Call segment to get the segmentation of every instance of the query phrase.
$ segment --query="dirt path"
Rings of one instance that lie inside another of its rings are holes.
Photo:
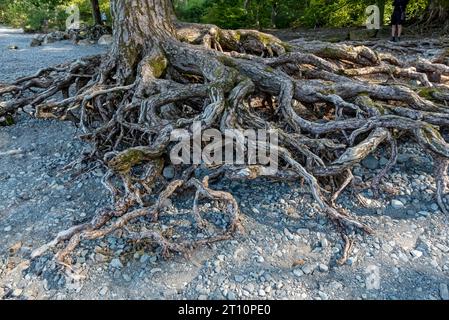
[[[15,126],[0,128],[0,271],[0,297],[7,299],[224,299],[445,299],[449,280],[449,257],[448,218],[441,213],[433,199],[435,185],[431,170],[432,161],[414,146],[401,146],[398,166],[385,178],[385,184],[399,189],[397,195],[375,200],[368,191],[363,194],[370,207],[365,209],[350,193],[340,198],[343,203],[377,230],[372,237],[356,236],[355,250],[345,266],[337,266],[335,262],[341,253],[343,243],[328,220],[318,211],[307,190],[298,184],[257,182],[252,184],[224,183],[214,186],[218,189],[231,190],[242,207],[245,233],[232,240],[195,251],[189,259],[179,256],[167,261],[160,259],[158,249],[126,242],[119,233],[102,240],[83,244],[76,252],[73,267],[77,274],[76,279],[60,273],[49,255],[31,263],[29,257],[31,250],[49,241],[61,230],[90,219],[96,210],[107,204],[108,196],[100,181],[102,173],[99,169],[74,181],[63,168],[89,147],[78,140],[76,127],[70,123],[37,120],[21,114]],[[67,42],[31,49],[26,47],[30,37],[8,29],[0,29],[0,73],[3,81],[32,72],[37,68],[105,50],[97,47],[76,47]],[[386,160],[386,153],[380,151],[358,168],[355,174],[362,179],[368,179]],[[189,211],[193,200],[187,195],[168,209],[174,214]],[[19,50],[12,52],[4,47],[12,43],[18,44]],[[27,61],[32,58],[39,63]]]

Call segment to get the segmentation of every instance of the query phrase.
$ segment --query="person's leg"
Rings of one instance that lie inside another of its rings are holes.
[[[395,41],[396,33],[397,30],[396,25],[393,24],[392,27],[392,41]]]
[[[397,28],[398,39],[400,40],[400,39],[402,32],[402,25],[398,25]]]

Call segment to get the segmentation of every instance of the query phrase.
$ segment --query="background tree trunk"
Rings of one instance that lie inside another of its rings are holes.
[[[272,28],[276,28],[278,12],[278,3],[279,2],[275,1],[272,3],[271,18],[271,26]]]
[[[92,12],[95,26],[96,25],[102,25],[103,23],[99,4],[99,0],[91,0]]]

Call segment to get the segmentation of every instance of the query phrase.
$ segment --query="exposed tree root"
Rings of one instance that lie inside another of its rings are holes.
[[[436,63],[421,60],[409,66],[393,55],[378,52],[365,46],[336,45],[319,42],[302,42],[284,43],[275,37],[249,30],[229,31],[210,26],[182,25],[177,39],[174,29],[161,12],[152,12],[149,17],[138,10],[130,17],[126,16],[126,1],[115,1],[116,27],[115,41],[109,57],[92,57],[41,71],[34,75],[0,87],[0,116],[25,107],[34,109],[36,117],[74,120],[79,124],[83,132],[82,138],[93,143],[94,149],[87,160],[100,162],[108,169],[102,182],[111,193],[113,209],[99,211],[92,221],[63,231],[51,242],[34,251],[32,256],[36,257],[51,249],[59,248],[55,258],[62,263],[69,263],[69,255],[82,241],[98,239],[126,227],[129,240],[154,242],[162,246],[164,255],[170,252],[186,252],[196,246],[229,238],[240,227],[238,204],[230,193],[210,189],[209,180],[224,176],[235,179],[255,179],[262,175],[277,179],[304,180],[323,212],[341,227],[346,244],[340,264],[345,262],[353,244],[344,232],[351,228],[372,232],[362,221],[337,205],[338,196],[349,186],[353,178],[351,169],[384,144],[391,145],[391,157],[387,165],[372,181],[372,188],[377,194],[381,181],[397,160],[397,133],[404,133],[403,139],[413,139],[434,156],[436,169],[438,202],[446,213],[442,197],[447,185],[449,148],[441,133],[449,124],[449,90],[443,76],[448,75],[449,67],[444,57]],[[170,165],[169,154],[178,152],[169,138],[176,129],[182,129],[192,137],[194,121],[200,121],[203,130],[214,129],[223,135],[226,129],[268,129],[278,133],[279,171],[270,173],[264,165],[221,165],[209,169],[213,171],[200,179],[191,177],[196,166],[184,165],[175,166],[176,176],[168,182],[162,175],[163,169]],[[197,228],[204,229],[208,224],[201,215],[199,203],[200,199],[223,202],[228,222],[227,229],[200,241],[175,240],[162,233],[157,227],[169,199],[181,190],[193,192],[193,219]],[[323,191],[323,182],[342,175],[347,177],[331,193]],[[150,218],[151,229],[127,230],[140,218]],[[386,75],[400,81],[395,85],[383,84]]]

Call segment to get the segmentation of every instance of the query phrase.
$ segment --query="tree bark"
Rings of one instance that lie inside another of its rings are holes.
[[[172,22],[173,15],[171,1],[163,0],[115,0],[111,2],[111,11],[114,18],[113,27],[113,42],[111,50],[111,58],[116,61],[116,65],[117,69],[116,74],[119,83],[124,84],[135,79],[138,64],[148,55],[160,50],[160,43],[176,37],[176,32]]]
[[[103,25],[103,21],[102,18],[99,4],[99,0],[91,0],[92,12],[95,26],[96,25]]]

